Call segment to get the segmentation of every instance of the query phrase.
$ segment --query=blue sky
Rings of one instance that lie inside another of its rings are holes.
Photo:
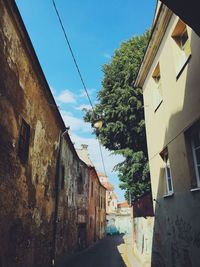
[[[139,35],[151,27],[156,0],[103,0],[99,1],[85,0],[78,0],[69,1],[63,0],[55,0],[73,50],[92,101],[95,105],[98,91],[101,87],[101,82],[103,77],[102,66],[110,61],[115,49],[119,48],[121,42],[126,41],[135,35]],[[67,46],[51,0],[16,0],[20,12],[30,37],[39,60],[47,80],[56,100],[66,125],[70,127],[70,135],[72,140],[77,148],[83,143],[88,144],[91,159],[98,170],[103,172],[99,148],[91,129],[90,125],[83,122],[82,118],[83,114],[82,108],[87,107],[89,103],[84,91]],[[103,150],[103,155],[105,163],[105,167],[111,183],[115,185],[115,190],[118,196],[118,200],[122,202],[124,192],[119,189],[117,174],[112,171],[113,166],[123,159],[118,156],[111,156],[109,151]]]

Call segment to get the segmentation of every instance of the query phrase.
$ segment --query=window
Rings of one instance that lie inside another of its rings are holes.
[[[64,165],[62,165],[61,170],[61,189],[63,190],[64,189],[65,181],[65,170]]]
[[[196,178],[197,187],[200,187],[200,130],[198,131],[197,131],[191,134],[191,142],[193,158],[194,162],[194,166],[195,170]]]
[[[93,221],[91,216],[90,219],[90,228],[92,228],[92,221]]]
[[[93,197],[93,182],[91,182],[91,197]]]
[[[185,23],[179,19],[178,23],[177,23],[175,28],[172,34],[172,37],[176,44],[176,54],[175,56],[176,64],[177,76],[179,73],[185,65],[189,58],[191,54],[191,49],[188,34],[187,27]]]
[[[29,150],[30,132],[30,126],[22,119],[20,130],[19,136],[18,151],[18,155],[22,163],[26,163],[28,158]]]
[[[82,194],[83,192],[83,180],[82,175],[80,172],[78,179],[78,194]]]
[[[162,91],[161,76],[160,71],[160,67],[159,63],[158,63],[152,75],[152,77],[155,83],[154,92],[154,110],[156,111],[160,105],[163,99]]]
[[[168,195],[172,195],[174,191],[173,192],[173,187],[171,171],[169,158],[168,154],[168,150],[166,148],[162,153],[161,151],[161,156],[164,162],[165,175],[166,185],[166,193],[164,194]]]

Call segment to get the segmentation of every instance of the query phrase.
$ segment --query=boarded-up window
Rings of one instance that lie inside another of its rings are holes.
[[[93,197],[93,182],[91,182],[91,197]]]
[[[63,191],[65,184],[65,169],[63,165],[62,164],[61,171],[61,188]]]
[[[21,124],[19,136],[18,151],[18,155],[22,163],[26,163],[28,159],[29,150],[30,132],[30,127],[22,118],[22,122]]]
[[[83,192],[83,181],[82,174],[79,174],[78,181],[78,194],[82,194]]]

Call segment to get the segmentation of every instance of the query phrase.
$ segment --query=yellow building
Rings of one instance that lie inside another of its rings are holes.
[[[152,266],[199,267],[200,238],[200,120],[200,38],[182,21],[164,5],[158,2],[152,29],[151,37],[134,86],[143,87],[143,92],[148,150],[153,197],[154,201],[155,219],[152,255]]]

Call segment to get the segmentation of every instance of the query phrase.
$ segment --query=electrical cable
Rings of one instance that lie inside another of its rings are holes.
[[[59,21],[61,27],[66,41],[72,57],[77,70],[79,76],[82,84],[87,96],[92,109],[94,112],[94,108],[90,97],[88,92],[79,67],[70,43],[65,29],[61,18],[55,2],[56,1],[52,0],[53,5]],[[103,157],[103,155],[100,142],[98,138],[97,138],[99,145],[100,153],[102,161],[102,163],[105,175],[107,175],[106,172],[105,165]]]
[[[65,39],[66,41],[71,54],[75,65],[80,78],[82,84],[88,98],[90,104],[93,110],[94,110],[93,105],[88,92],[85,84],[81,73],[77,62],[73,51],[68,38],[63,24],[57,8],[54,0],[52,0],[54,8],[58,18],[60,24],[65,37]]]

